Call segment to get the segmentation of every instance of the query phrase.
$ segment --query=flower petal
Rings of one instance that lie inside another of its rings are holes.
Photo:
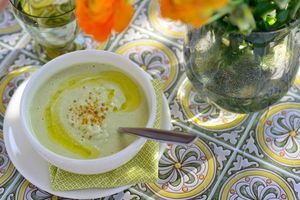
[[[186,23],[190,23],[191,24],[195,27],[199,27],[206,23],[209,19],[210,17],[216,10],[221,8],[225,6],[228,2],[228,0],[187,0],[189,1],[183,0],[162,0],[160,1],[161,7],[161,16],[176,20],[180,20]]]
[[[110,35],[113,30],[120,32],[120,31],[124,30],[130,21],[130,20],[133,15],[133,9],[131,5],[125,0],[77,0],[76,3],[77,7],[76,12],[78,23],[82,30],[88,34],[91,34],[96,40],[105,41]]]
[[[116,8],[115,6],[116,11],[114,15],[114,16],[113,23],[114,21],[113,27],[115,31],[120,32],[124,30],[128,25],[129,24],[134,13],[133,7],[124,0],[118,0],[118,3],[116,3]]]

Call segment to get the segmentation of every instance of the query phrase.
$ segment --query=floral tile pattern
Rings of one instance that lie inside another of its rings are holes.
[[[162,43],[160,43],[154,40],[136,40],[119,47],[116,52],[128,58],[138,65],[143,69],[149,73],[153,78],[162,80],[164,83],[164,89],[167,90],[172,84],[175,80],[178,73],[177,62],[176,56],[174,54],[169,48]]]
[[[279,103],[273,106],[258,117],[257,118],[257,123],[254,123],[250,130],[249,134],[247,138],[242,146],[241,150],[254,156],[269,162],[275,166],[279,167],[292,175],[299,176],[300,172],[300,168],[299,161],[300,163],[299,154],[299,130],[300,124],[298,123],[299,113],[299,103],[293,102],[286,102],[284,103]]]
[[[161,40],[146,32],[140,30],[134,27],[129,27],[126,32],[122,35],[116,38],[117,43],[111,43],[111,46],[105,48],[108,50],[110,50],[125,56],[134,62],[139,66],[150,74],[153,78],[162,80],[165,84],[164,89],[166,97],[173,91],[173,89],[184,70],[184,68],[182,64],[183,56],[182,48],[179,47],[171,43],[167,43]]]
[[[194,130],[202,133],[219,140],[223,141],[229,145],[234,146],[238,145],[238,143],[241,137],[246,134],[249,123],[252,119],[252,115],[244,115],[231,113],[220,109],[213,105],[203,100],[197,93],[194,89],[189,81],[185,78],[180,84],[173,99],[170,102],[170,109],[172,118],[176,121],[194,129]]]
[[[222,199],[283,199],[296,199],[295,193],[286,181],[281,177],[277,174],[273,172],[268,170],[264,170],[257,168],[251,168],[244,170],[240,171],[229,178],[224,184],[220,192],[219,198]]]
[[[300,166],[299,153],[300,155],[300,139],[299,135],[300,121],[300,111],[299,113],[300,104],[296,103],[286,104],[279,104],[273,107],[267,112],[262,115],[261,119],[257,127],[256,134],[257,139],[260,147],[266,155],[275,161],[281,164],[293,167],[297,167]]]
[[[21,31],[21,27],[20,26],[13,15],[13,14],[9,8],[7,8],[4,12],[0,13],[0,35],[2,35],[16,32]]]
[[[145,183],[136,185],[124,191],[101,199],[102,200],[132,200],[156,199],[235,200],[255,199],[264,200],[289,200],[300,199],[300,72],[294,84],[284,98],[278,103],[270,108],[260,112],[247,115],[230,113],[220,109],[200,97],[186,78],[184,72],[183,46],[186,29],[183,24],[163,19],[158,15],[159,11],[158,0],[132,0],[136,11],[135,17],[125,32],[112,35],[105,43],[98,43],[88,36],[82,35],[77,39],[89,49],[101,49],[116,52],[130,59],[147,72],[152,77],[163,81],[165,94],[168,99],[172,120],[173,129],[198,135],[198,140],[194,143],[189,145],[169,144],[159,163],[159,180],[155,183]],[[19,25],[8,8],[4,13],[0,14],[0,132],[3,128],[3,120],[6,107],[16,88],[40,66],[44,63],[36,54],[32,39]],[[0,133],[0,199],[50,200],[66,198],[53,196],[31,184],[20,175],[12,164],[7,155],[2,133]]]
[[[151,183],[146,185],[155,193],[160,197],[175,198],[192,198],[199,195],[207,190],[212,183],[216,175],[216,162],[212,152],[207,145],[200,140],[199,140],[192,144],[187,146],[179,145],[169,145],[167,149],[161,159],[159,163],[159,169],[160,167],[159,176],[160,180],[156,183]]]
[[[263,160],[252,159],[246,155],[240,154],[236,154],[234,157],[233,162],[228,166],[229,168],[224,175],[223,179],[220,179],[220,184],[216,188],[216,194],[214,199],[259,199],[263,200],[268,199],[278,199],[282,200],[289,199],[299,199],[299,191],[298,184],[299,180],[296,180],[285,173],[280,171],[276,167],[262,161]]]
[[[37,68],[38,67],[28,66],[27,67],[23,67],[12,71],[5,76],[0,82],[0,113],[4,114],[10,99],[15,91],[19,85],[31,75]]]
[[[247,116],[245,115],[232,113],[222,110],[211,104],[202,99],[194,89],[188,80],[186,78],[178,90],[176,99],[178,100],[180,105],[183,109],[184,114],[187,118],[187,120],[205,129],[212,130],[223,130],[231,128],[237,126],[245,120]]]
[[[233,151],[219,143],[217,143],[204,139],[198,139],[194,144],[186,145],[178,145],[173,144],[168,146],[159,163],[159,181],[155,183],[140,184],[133,187],[134,189],[145,194],[150,197],[156,199],[207,199],[211,191],[214,187],[222,171],[226,165],[228,160],[232,154]],[[174,130],[188,132],[189,130],[180,125],[173,124]]]

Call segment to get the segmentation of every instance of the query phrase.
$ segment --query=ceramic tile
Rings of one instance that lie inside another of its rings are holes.
[[[300,112],[299,114],[300,102],[282,102],[276,104],[258,115],[253,125],[250,130],[249,134],[247,138],[244,142],[242,146],[241,150],[267,162],[284,170],[296,176],[300,176],[300,156],[299,135],[299,131],[300,125],[297,120],[300,119]]]
[[[136,185],[134,189],[155,199],[207,199],[212,189],[216,182],[220,177],[222,171],[233,151],[219,144],[200,137],[195,143],[189,145],[169,144],[159,163],[159,180],[157,183],[143,184]],[[188,132],[185,128],[179,125],[173,125],[174,130]]]
[[[240,199],[278,199],[282,200],[287,199],[299,199],[299,190],[298,186],[299,180],[295,180],[285,173],[283,173],[273,166],[259,161],[251,158],[246,155],[237,153],[234,158],[232,162],[228,164],[228,170],[224,171],[224,177],[220,179],[218,184],[213,194],[211,195],[211,199],[219,200]]]
[[[165,92],[170,92],[172,87],[183,71],[183,66],[179,63],[182,63],[182,50],[176,46],[172,45],[160,40],[158,40],[152,36],[146,33],[142,33],[140,30],[130,27],[123,35],[119,40],[117,45],[113,46],[111,50],[124,56],[128,58],[138,65],[143,69],[149,73],[153,78],[162,80],[164,83],[164,88]]]

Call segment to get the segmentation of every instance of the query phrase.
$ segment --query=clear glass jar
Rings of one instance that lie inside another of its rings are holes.
[[[195,88],[199,93],[200,97],[213,103],[220,107],[232,112],[242,113],[246,113],[258,111],[268,107],[276,102],[285,95],[293,83],[299,66],[300,50],[300,41],[299,20],[290,25],[286,28],[271,32],[254,32],[247,36],[240,34],[226,34],[219,28],[212,25],[208,25],[198,29],[189,29],[184,48],[184,55],[186,63],[186,72],[187,76]]]

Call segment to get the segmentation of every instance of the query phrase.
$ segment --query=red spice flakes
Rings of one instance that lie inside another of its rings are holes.
[[[71,108],[69,110],[71,113],[72,120],[74,123],[74,118],[78,120],[81,125],[87,125],[92,126],[97,125],[101,127],[103,124],[103,122],[106,118],[106,112],[108,111],[108,107],[109,106],[104,103],[98,101],[100,100],[91,92],[90,91],[88,97],[84,100],[84,104],[73,104]]]

